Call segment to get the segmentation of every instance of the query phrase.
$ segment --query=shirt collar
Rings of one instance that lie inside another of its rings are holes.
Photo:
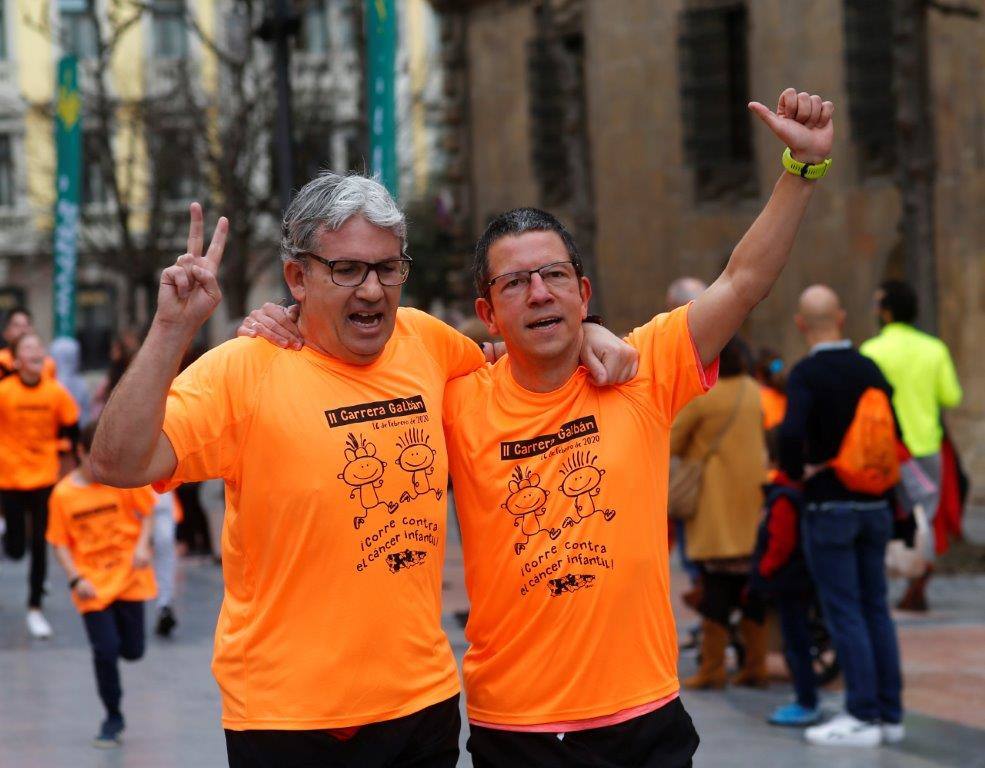
[[[842,340],[835,341],[821,342],[813,346],[810,351],[810,354],[815,354],[819,352],[826,351],[850,349],[852,348],[852,341],[849,339],[840,339]]]

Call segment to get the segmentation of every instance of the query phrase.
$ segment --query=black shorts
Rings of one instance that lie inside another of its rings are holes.
[[[699,738],[691,719],[679,698],[652,712],[615,725],[564,734],[560,740],[558,734],[506,731],[471,725],[467,747],[472,756],[474,768],[684,768],[692,766],[692,758],[699,744]]]
[[[461,726],[458,694],[451,698],[404,717],[363,726],[349,740],[341,740],[326,730],[267,730],[225,731],[229,768],[403,768],[455,768],[459,755],[458,743]]]

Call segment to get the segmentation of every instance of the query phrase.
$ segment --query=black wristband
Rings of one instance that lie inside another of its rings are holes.
[[[604,326],[604,321],[601,316],[596,314],[591,314],[593,315],[588,315],[583,319],[582,323],[590,323]]]
[[[77,575],[68,582],[69,589],[74,590],[77,585],[83,578],[81,575]]]

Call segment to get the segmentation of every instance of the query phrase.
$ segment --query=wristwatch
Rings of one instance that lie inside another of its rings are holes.
[[[832,162],[832,158],[827,158],[820,163],[814,164],[810,164],[799,161],[793,158],[790,147],[787,147],[782,156],[782,163],[785,170],[792,174],[808,180],[816,180],[822,178],[827,172]]]

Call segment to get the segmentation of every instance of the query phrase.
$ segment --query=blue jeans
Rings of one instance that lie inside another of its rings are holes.
[[[118,664],[119,657],[132,662],[143,657],[145,646],[144,615],[144,602],[117,600],[102,610],[83,613],[82,617],[92,650],[98,693],[109,717],[121,717],[120,705],[122,694]]]
[[[889,612],[884,560],[886,547],[892,533],[892,513],[886,502],[847,502],[808,503],[802,521],[802,540],[805,553],[844,674],[846,691],[846,710],[861,721],[899,723],[902,718],[900,662],[895,627]]]

